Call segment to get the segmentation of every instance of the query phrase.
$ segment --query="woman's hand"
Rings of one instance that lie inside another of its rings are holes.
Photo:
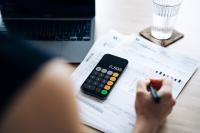
[[[175,100],[172,95],[172,83],[171,81],[167,79],[161,80],[152,79],[150,80],[145,80],[143,81],[141,80],[137,82],[137,89],[135,106],[137,117],[136,121],[135,130],[134,128],[135,133],[155,133],[158,129],[160,125],[164,122],[166,118],[171,112],[175,104]],[[161,99],[160,103],[159,104],[155,103],[154,102],[150,93],[147,89],[147,87],[151,82],[152,86],[158,90],[158,94],[160,95]]]

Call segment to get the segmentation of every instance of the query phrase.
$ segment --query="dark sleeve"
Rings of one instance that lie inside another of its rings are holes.
[[[23,83],[27,81],[41,65],[50,59],[54,57],[54,55],[50,55],[49,53],[46,53],[32,44],[33,45],[25,43],[27,42],[20,41],[15,38],[9,36],[5,34],[0,33],[0,116],[1,116],[3,112],[11,101],[12,101],[12,99],[19,90],[16,89],[19,89],[23,84]]]

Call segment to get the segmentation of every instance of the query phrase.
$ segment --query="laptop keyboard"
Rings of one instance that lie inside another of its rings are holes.
[[[34,40],[53,41],[87,41],[91,40],[91,21],[87,20],[85,20],[79,21],[81,20],[75,21],[65,21],[61,20],[51,21],[49,20],[45,22],[45,20],[41,21],[42,20],[33,20],[29,21],[25,20],[17,20],[14,22],[15,20],[7,20],[5,23],[6,26],[8,30],[23,37],[27,40]]]

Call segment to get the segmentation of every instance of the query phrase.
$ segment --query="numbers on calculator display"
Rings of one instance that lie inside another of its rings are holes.
[[[122,70],[122,68],[116,66],[110,65],[109,64],[109,68],[114,70],[119,71],[121,72]]]

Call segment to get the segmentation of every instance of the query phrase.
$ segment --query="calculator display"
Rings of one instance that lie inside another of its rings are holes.
[[[126,67],[128,63],[128,60],[112,55],[108,54],[107,54],[103,56],[103,57],[90,74],[82,85],[81,88],[83,92],[87,94],[95,97],[102,100],[105,100],[113,88],[119,78]]]

